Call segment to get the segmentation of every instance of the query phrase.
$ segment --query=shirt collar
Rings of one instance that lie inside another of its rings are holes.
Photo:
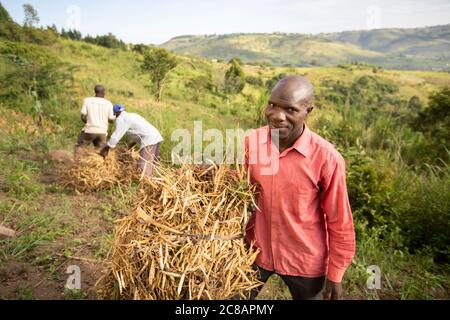
[[[297,151],[303,155],[303,156],[308,157],[310,148],[310,142],[311,132],[309,128],[305,124],[303,133],[302,134],[296,141],[293,145],[293,146],[287,149],[289,151],[293,149],[297,150]],[[262,144],[267,144],[267,143],[270,139],[270,130],[269,126],[264,127],[266,134],[262,135],[259,138],[259,143]]]

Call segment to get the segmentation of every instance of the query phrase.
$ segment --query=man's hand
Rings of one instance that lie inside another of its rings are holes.
[[[100,154],[103,158],[106,158],[108,156],[110,148],[109,146],[105,146],[105,147],[101,149]]]
[[[323,299],[326,300],[341,300],[343,296],[343,288],[341,283],[337,283],[327,279],[326,282],[325,289],[323,295]]]

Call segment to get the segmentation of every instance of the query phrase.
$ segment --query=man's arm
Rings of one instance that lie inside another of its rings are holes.
[[[116,128],[109,141],[106,146],[101,149],[99,154],[105,158],[108,156],[110,149],[114,149],[123,137],[128,130],[129,129],[129,125],[122,119],[124,118],[121,118],[116,121]]]
[[[322,208],[326,216],[326,220],[329,243],[329,255],[327,279],[325,294],[325,299],[341,299],[343,292],[341,283],[343,277],[355,254],[355,234],[352,214],[349,201],[346,183],[345,172],[345,161],[340,155],[338,159],[332,158],[326,166],[322,183],[323,190],[321,197],[321,202]]]
[[[130,126],[123,118],[123,116],[117,119],[116,124],[116,128],[110,139],[107,145],[111,148],[115,148],[120,141],[126,133],[129,130]]]
[[[114,115],[113,106],[111,103],[109,110],[108,119],[109,124],[110,123],[114,123],[115,119],[116,121],[116,116]]]
[[[82,107],[81,112],[81,118],[82,122],[87,123],[87,112],[88,114],[87,109],[86,100],[85,100]]]

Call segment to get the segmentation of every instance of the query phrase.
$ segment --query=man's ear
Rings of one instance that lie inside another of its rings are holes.
[[[314,106],[311,105],[307,110],[308,115],[309,114],[313,111],[314,107]]]

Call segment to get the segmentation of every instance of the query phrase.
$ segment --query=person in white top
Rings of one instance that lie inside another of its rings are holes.
[[[108,130],[108,124],[114,122],[115,118],[113,110],[113,106],[111,102],[105,99],[105,88],[101,85],[97,85],[95,88],[95,97],[85,98],[81,113],[81,120],[86,124],[78,138],[77,147],[93,143],[95,147],[100,148],[104,147],[106,145]]]
[[[139,168],[143,171],[146,176],[152,176],[154,163],[159,159],[160,145],[163,141],[163,138],[158,130],[145,119],[141,116],[135,113],[127,113],[123,105],[118,104],[114,106],[114,114],[116,117],[116,129],[106,146],[99,153],[105,158],[108,154],[110,149],[114,149],[126,133],[128,137],[133,143],[133,145],[140,144],[140,159],[138,163]]]

